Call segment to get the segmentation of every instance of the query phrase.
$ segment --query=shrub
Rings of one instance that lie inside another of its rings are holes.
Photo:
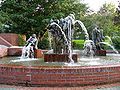
[[[20,45],[23,46],[24,46],[26,41],[25,41],[21,35],[19,34],[18,38],[19,40]]]
[[[46,38],[44,38],[38,42],[38,48],[48,50],[46,49],[50,49],[49,42],[50,41]]]
[[[84,42],[86,41],[82,40],[73,40],[73,49],[83,50]],[[104,44],[104,49],[107,50],[111,50],[111,48],[109,46],[105,45]],[[105,42],[109,43],[109,40],[105,40]]]
[[[73,43],[73,49],[75,49],[82,50],[84,45],[84,40],[74,40],[72,41]]]
[[[120,50],[120,37],[113,37],[112,40],[115,47],[115,48]]]

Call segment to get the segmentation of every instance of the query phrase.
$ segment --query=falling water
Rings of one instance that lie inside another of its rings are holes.
[[[52,37],[50,32],[48,30],[48,32],[49,44],[50,49],[52,49],[51,42]]]
[[[33,49],[31,46],[32,43],[29,43],[27,47],[25,45],[23,48],[21,58],[29,58],[30,52],[31,52],[30,49],[34,50]],[[33,58],[34,56],[32,53],[31,57]]]
[[[71,43],[72,39],[71,41],[72,35],[71,31],[72,33],[71,26],[71,21],[69,19],[68,24],[68,43],[69,43],[68,47],[69,51],[69,55],[70,63],[74,63],[74,62],[72,58],[72,51],[71,47],[72,47]]]
[[[83,30],[84,31],[86,40],[89,40],[89,35],[86,28],[83,23],[79,20],[76,20],[75,23],[77,23],[78,22]]]
[[[60,30],[66,43],[68,46],[68,41],[65,34],[62,30],[62,28],[56,23],[54,22],[49,25],[53,26],[51,25],[56,25]]]
[[[110,37],[109,36],[105,36],[110,42],[113,47],[113,43]]]
[[[84,44],[84,45],[83,49],[84,47],[83,54],[88,56],[93,57],[94,53],[94,49],[93,51],[95,44],[94,46],[94,42],[91,40],[86,40]]]
[[[89,35],[86,28],[83,23],[79,20],[77,20],[73,23],[76,24],[74,23],[79,23],[79,24],[84,32],[85,34],[85,36],[86,40],[84,44],[84,48],[85,48],[83,52],[85,53],[83,54],[85,54],[89,53],[91,57],[93,57],[94,51],[92,50],[93,48],[92,43],[94,46],[94,42],[91,40],[89,40]],[[88,51],[87,52],[87,48],[88,46],[90,50]]]
[[[112,47],[112,45],[105,42],[99,42],[106,45],[112,48],[115,52],[116,53],[118,54],[118,52],[114,47],[113,45]]]

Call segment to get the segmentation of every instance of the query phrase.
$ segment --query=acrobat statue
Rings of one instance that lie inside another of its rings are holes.
[[[36,48],[37,50],[37,46],[38,42],[36,36],[36,34],[31,35],[33,36],[29,36],[31,37],[27,40],[22,52],[22,57],[25,58],[34,58],[34,53]]]
[[[97,25],[94,30],[93,28],[93,41],[95,45],[97,50],[103,50],[104,48],[103,44],[99,42],[103,42],[104,38],[103,34],[103,30],[102,29],[98,29]]]

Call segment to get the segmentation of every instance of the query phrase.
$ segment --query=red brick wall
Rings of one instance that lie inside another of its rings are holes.
[[[2,48],[4,49],[0,49],[0,58],[1,58],[8,55],[8,48]]]
[[[10,47],[13,45],[7,41],[0,36],[0,45],[6,45],[4,46]]]
[[[16,47],[12,48],[8,48],[8,55],[13,56],[18,56],[22,55],[22,52],[23,48],[21,47],[17,48],[19,47],[15,48]],[[35,52],[35,58],[42,58],[42,50],[41,49],[37,49]]]
[[[20,45],[18,35],[19,37],[19,34],[11,33],[3,33],[1,34],[0,35],[0,36],[10,43],[14,46],[19,46]],[[24,40],[26,40],[26,38],[23,34]]]
[[[24,48],[8,48],[8,55],[13,56],[18,56],[22,55],[22,49]]]
[[[120,81],[120,65],[116,65],[102,66],[84,67],[50,67],[52,68],[46,67],[36,67],[22,66],[4,65],[0,65],[0,83],[7,84],[22,84],[34,86],[39,86],[44,85],[44,86],[48,85],[53,86],[68,86],[66,85],[72,86],[76,86],[88,84],[104,83],[111,82]]]
[[[44,61],[47,62],[69,62],[69,57],[68,56],[70,55],[66,54],[44,54]],[[77,54],[73,54],[72,57],[72,59],[75,61],[73,62],[77,62],[77,59],[78,55]]]

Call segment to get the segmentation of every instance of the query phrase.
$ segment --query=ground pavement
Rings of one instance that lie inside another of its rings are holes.
[[[117,82],[115,83],[104,84],[98,85],[89,85],[85,86],[73,87],[29,87],[21,86],[7,85],[0,84],[0,90],[120,90],[120,82]]]

